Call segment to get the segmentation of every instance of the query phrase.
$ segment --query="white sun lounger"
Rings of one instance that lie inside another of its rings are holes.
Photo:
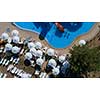
[[[20,72],[18,76],[22,77],[23,73],[22,71],[21,74]]]
[[[20,75],[23,71],[24,70],[19,70],[17,74],[19,77]]]
[[[3,78],[6,78],[7,76],[7,74],[4,74]]]
[[[12,57],[11,56],[10,62],[12,62],[14,58]]]
[[[7,69],[7,71],[11,70],[14,66],[13,65],[9,65]]]
[[[16,58],[12,60],[14,61],[11,62],[15,63],[17,59]]]
[[[21,56],[24,52],[24,49],[22,49],[20,53]]]
[[[42,73],[38,76],[41,78],[45,78],[46,77],[46,73],[44,72],[40,72]]]
[[[5,66],[9,66],[8,65],[10,61],[8,60],[5,64]]]
[[[6,49],[4,49],[3,53],[6,53]]]
[[[20,59],[18,58],[17,58],[14,64],[15,65],[17,65]]]
[[[1,65],[4,59],[3,57],[0,62]]]
[[[16,75],[19,71],[18,67],[15,72]]]
[[[0,73],[0,78],[2,78],[3,74],[4,73]]]
[[[2,65],[6,65],[5,64],[7,60],[8,59],[4,59],[2,63]]]
[[[15,66],[11,71],[12,74],[14,74],[17,68]]]
[[[14,71],[15,69],[14,73],[14,75],[17,70],[17,67],[15,67]]]

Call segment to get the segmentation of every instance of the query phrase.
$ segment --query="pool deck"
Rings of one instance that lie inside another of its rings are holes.
[[[25,31],[20,29],[13,25],[9,22],[5,22],[4,24],[4,22],[0,22],[0,34],[4,32],[6,29],[7,28],[9,27],[11,30],[16,29],[20,32],[20,37],[23,39],[30,36],[34,39],[33,40],[35,39],[36,41],[40,41],[43,45],[48,47],[51,48],[52,48],[44,39],[42,42],[38,37],[38,34],[28,31]],[[57,49],[53,48],[53,49],[55,49],[59,55],[63,54],[67,54],[69,52],[69,48],[70,50],[72,46],[76,44],[77,45],[79,40],[82,39],[86,40],[87,41],[91,40],[100,30],[100,28],[98,27],[100,24],[100,22],[96,22],[95,24],[89,32],[76,38],[71,45],[66,48],[61,49]]]

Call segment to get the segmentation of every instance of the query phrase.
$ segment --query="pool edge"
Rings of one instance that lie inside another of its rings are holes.
[[[46,38],[45,40],[50,47],[56,49],[63,49],[67,48],[72,47],[73,44],[76,44],[73,42],[75,42],[80,39],[78,38],[82,38],[81,37],[86,35],[86,34],[90,33],[91,30],[92,31],[94,27],[95,27],[98,22],[94,22],[94,24],[89,31],[83,34],[78,36],[79,37],[76,37],[70,45],[63,48],[56,48],[49,44],[48,40]],[[23,28],[19,26],[18,26],[14,21],[12,25],[16,25],[14,26],[24,31],[28,31],[36,33],[38,35],[39,35],[39,31],[38,33],[37,31],[24,28]],[[95,33],[95,35],[96,35],[96,34]]]

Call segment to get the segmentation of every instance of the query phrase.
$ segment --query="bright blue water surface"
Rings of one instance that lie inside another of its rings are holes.
[[[62,33],[56,26],[53,22],[15,22],[14,24],[18,27],[24,30],[26,30],[30,31],[35,32],[40,35],[41,34],[52,47],[57,48],[64,48],[70,45],[76,37],[77,37],[88,32],[93,26],[96,23],[92,22],[60,22],[60,23],[64,28],[64,32]]]

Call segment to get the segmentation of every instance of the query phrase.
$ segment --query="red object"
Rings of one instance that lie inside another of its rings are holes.
[[[59,22],[55,22],[55,24],[60,31],[64,32],[64,28]]]

